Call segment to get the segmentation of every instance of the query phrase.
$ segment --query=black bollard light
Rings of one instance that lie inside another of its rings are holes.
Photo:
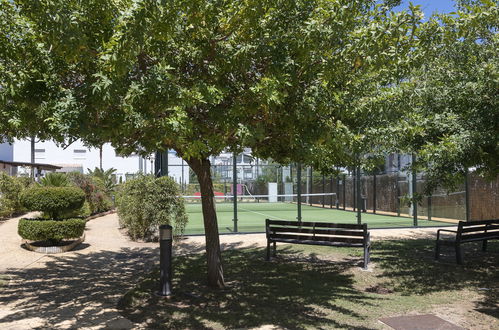
[[[172,294],[172,286],[171,282],[172,278],[172,247],[173,233],[172,226],[168,225],[160,225],[159,228],[160,252],[160,289],[157,295],[165,297],[170,297]]]

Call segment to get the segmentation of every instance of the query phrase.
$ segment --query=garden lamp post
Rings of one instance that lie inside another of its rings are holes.
[[[164,297],[170,297],[172,294],[172,286],[171,282],[172,276],[172,249],[173,233],[172,226],[168,225],[160,225],[159,228],[160,252],[160,288],[157,294]]]

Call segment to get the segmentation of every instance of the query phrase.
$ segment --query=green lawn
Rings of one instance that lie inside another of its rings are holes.
[[[265,232],[265,218],[275,219],[292,220],[296,220],[297,214],[297,205],[289,203],[240,203],[238,206],[238,230],[241,232]],[[302,205],[302,221],[318,221],[348,223],[357,223],[356,212]],[[413,218],[362,213],[362,221],[368,224],[368,228],[409,227],[413,225]],[[204,229],[201,208],[200,204],[191,204],[187,203],[186,208],[189,219],[186,229],[185,234],[200,234],[204,233]],[[217,214],[220,232],[224,233],[232,232],[234,225],[233,219],[234,217],[232,203],[217,203]],[[440,226],[451,225],[448,223],[436,221],[419,220],[419,226]]]
[[[465,266],[456,266],[452,249],[445,249],[441,261],[433,261],[434,240],[401,240],[374,242],[372,253],[373,270],[361,271],[361,249],[278,245],[278,256],[270,262],[264,262],[264,248],[225,251],[223,255],[227,287],[224,291],[206,288],[205,255],[177,256],[174,261],[174,297],[169,301],[152,294],[157,290],[159,274],[158,270],[143,275],[143,280],[120,300],[118,306],[122,315],[133,321],[151,328],[181,328],[202,329],[250,328],[266,325],[273,325],[289,329],[346,328],[365,329],[382,328],[378,318],[418,313],[437,313],[450,321],[467,328],[499,328],[499,309],[497,305],[499,294],[499,242],[490,242],[488,253],[482,253],[478,244],[465,246]]]

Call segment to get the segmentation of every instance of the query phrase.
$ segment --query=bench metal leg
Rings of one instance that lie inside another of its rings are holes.
[[[456,260],[457,264],[462,265],[463,263],[462,249],[460,245],[461,244],[456,244],[455,248],[456,254]]]
[[[365,246],[367,247],[364,247],[364,264],[363,269],[366,270],[367,270],[369,261],[370,261],[370,254],[369,247]]]
[[[276,243],[274,240],[273,245],[273,257],[276,257]]]
[[[270,261],[270,241],[267,241],[267,246],[266,257],[266,261]]]
[[[489,241],[485,240],[484,240],[482,244],[482,251],[485,252],[486,252],[487,248],[487,242]]]

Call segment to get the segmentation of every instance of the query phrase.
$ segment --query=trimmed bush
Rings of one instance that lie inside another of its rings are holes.
[[[66,238],[77,238],[82,236],[85,228],[86,221],[82,219],[52,220],[26,219],[22,218],[19,222],[18,229],[18,233],[22,238],[35,241],[48,241],[55,244]]]
[[[41,211],[47,214],[52,219],[61,219],[65,213],[80,209],[83,205],[85,201],[85,194],[79,187],[32,187],[22,192],[21,197],[21,202],[24,207],[31,211]]]
[[[134,179],[127,180],[122,186],[119,192],[117,200],[117,209],[121,225],[126,228],[130,237],[134,240],[140,239],[145,240],[158,240],[158,226],[162,224],[169,224],[173,226],[175,235],[181,235],[184,231],[187,220],[184,203],[183,199],[179,197],[179,191],[177,185],[174,180],[168,177],[155,178],[151,176],[141,176]]]

